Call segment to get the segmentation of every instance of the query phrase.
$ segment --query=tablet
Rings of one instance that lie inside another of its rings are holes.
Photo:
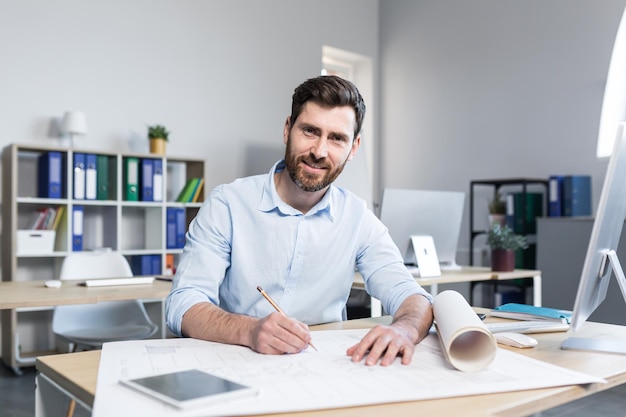
[[[247,396],[252,396],[258,394],[258,389],[240,384],[199,370],[186,370],[146,377],[124,380],[120,380],[121,384],[132,388],[177,408],[184,409],[208,404],[222,400],[227,400]]]

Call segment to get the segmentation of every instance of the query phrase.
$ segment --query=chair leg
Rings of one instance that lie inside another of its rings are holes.
[[[66,417],[73,417],[76,403],[74,399],[70,399],[70,400]]]

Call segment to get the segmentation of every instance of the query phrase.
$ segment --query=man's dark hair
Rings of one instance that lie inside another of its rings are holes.
[[[292,126],[300,114],[306,102],[311,101],[323,107],[328,107],[349,106],[354,109],[356,122],[353,140],[357,136],[361,129],[366,109],[365,104],[361,95],[357,88],[353,83],[338,76],[331,75],[329,76],[321,76],[309,79],[304,82],[295,89],[292,98],[292,107],[290,120]]]

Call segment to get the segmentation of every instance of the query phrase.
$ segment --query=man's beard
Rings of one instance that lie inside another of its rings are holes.
[[[316,159],[312,154],[305,156],[295,156],[291,149],[291,136],[289,136],[287,143],[285,158],[286,164],[286,169],[292,181],[302,190],[308,192],[314,192],[322,190],[332,183],[342,172],[348,159],[347,159],[339,166],[334,169],[329,169],[330,165],[325,158]],[[305,172],[300,163],[302,162],[312,166],[326,169],[325,173],[321,178],[316,175],[311,175]]]

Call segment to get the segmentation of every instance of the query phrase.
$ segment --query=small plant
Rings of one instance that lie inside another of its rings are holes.
[[[168,138],[170,133],[164,126],[160,125],[156,125],[152,126],[148,126],[148,138],[151,139],[163,138],[166,141],[170,140]]]
[[[528,245],[526,237],[522,235],[515,234],[513,230],[508,226],[502,226],[498,223],[494,223],[489,230],[487,238],[487,243],[493,251],[497,249],[514,251],[518,249],[526,249]]]
[[[506,214],[506,202],[502,199],[502,195],[498,192],[496,192],[496,193],[493,200],[489,201],[488,209],[490,214],[494,215],[501,214],[501,215]]]

